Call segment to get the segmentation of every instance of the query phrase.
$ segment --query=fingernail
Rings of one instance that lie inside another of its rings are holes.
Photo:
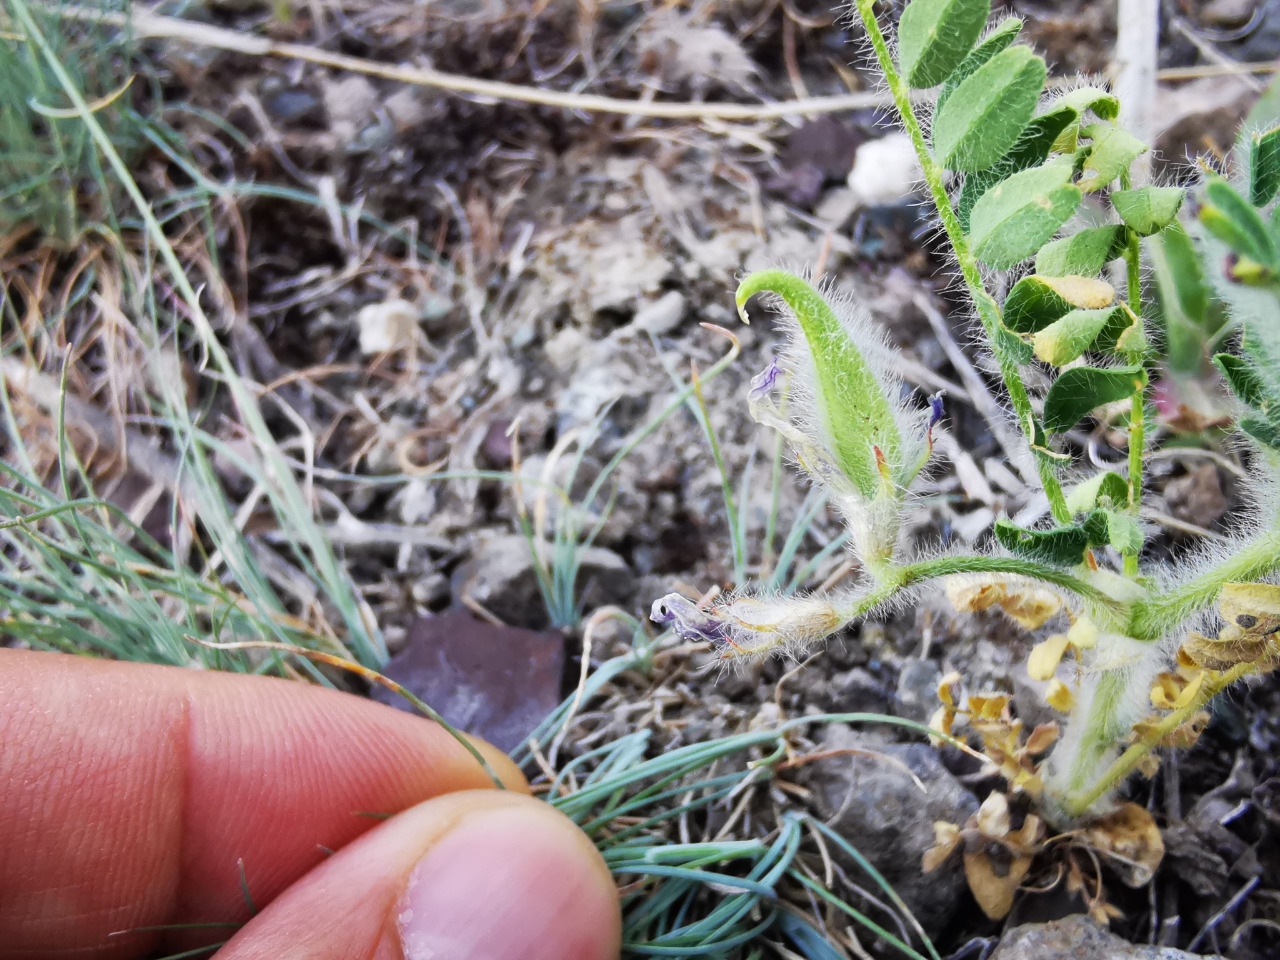
[[[426,851],[411,873],[398,905],[397,919],[405,960],[594,960],[616,955],[618,900],[594,850],[573,825],[550,811],[533,808],[478,811],[467,815]]]

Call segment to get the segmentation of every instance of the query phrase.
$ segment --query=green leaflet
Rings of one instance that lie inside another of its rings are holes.
[[[1076,485],[1067,492],[1066,500],[1069,508],[1075,513],[1084,513],[1104,504],[1107,500],[1114,507],[1121,506],[1128,502],[1129,491],[1125,479],[1115,472],[1107,471],[1098,474]]]
[[[1104,514],[1106,522],[1107,542],[1115,549],[1123,554],[1140,552],[1144,544],[1144,537],[1141,526],[1137,519],[1130,514],[1105,509]]]
[[[1012,148],[993,165],[984,170],[966,175],[956,205],[957,216],[966,232],[970,229],[972,207],[987,191],[1013,174],[1041,164],[1048,158],[1063,129],[1076,120],[1078,116],[1071,110],[1063,109],[1050,112],[1032,119],[1020,135]]]
[[[1019,34],[1024,22],[1018,17],[1009,17],[994,27],[978,46],[970,52],[955,70],[947,78],[940,91],[934,108],[935,112],[939,111],[963,81],[981,66],[1011,45]]]
[[[1027,559],[1062,567],[1074,566],[1082,562],[1086,550],[1107,542],[1107,519],[1103,510],[1093,510],[1077,523],[1040,530],[1033,530],[1021,527],[1006,518],[997,519],[994,528],[995,536],[1002,546],[1014,553]]]
[[[1096,310],[1111,306],[1116,292],[1108,283],[1099,279],[1081,276],[1051,277],[1032,275],[1023,278],[1012,289],[1006,299],[1004,307],[1004,323],[1014,332],[1023,334],[1036,333],[1074,310]]]
[[[867,500],[876,499],[884,483],[876,455],[877,448],[889,465],[896,464],[902,443],[890,400],[849,332],[820,293],[802,278],[775,268],[752,273],[740,283],[735,298],[740,313],[749,299],[759,293],[772,293],[780,297],[790,309],[806,341],[816,380],[811,386],[825,436],[821,440],[827,446],[837,466]]]
[[[962,63],[979,37],[990,13],[990,0],[912,0],[902,12],[898,29],[900,71],[910,85],[916,88],[929,88],[941,83]]]
[[[1213,361],[1223,375],[1232,391],[1249,412],[1238,421],[1239,428],[1266,446],[1280,450],[1280,373],[1269,363],[1261,346],[1246,332],[1243,349],[1254,355],[1242,357],[1223,353],[1214,356]]]
[[[1109,325],[1124,330],[1126,314],[1124,307],[1119,305],[1111,308],[1087,310],[1074,309],[1034,334],[1032,342],[1036,357],[1054,366],[1063,366],[1075,360],[1092,347]]]
[[[1257,207],[1263,207],[1270,203],[1280,191],[1280,126],[1266,131],[1253,134],[1250,141],[1250,202]]]
[[[1091,146],[1083,166],[1083,175],[1076,183],[1084,192],[1093,192],[1104,188],[1128,171],[1134,160],[1148,150],[1148,146],[1125,130],[1110,123],[1102,122],[1084,128],[1081,133],[1091,140]]]
[[[1242,197],[1224,180],[1215,176],[1205,185],[1204,204],[1200,212],[1200,222],[1211,232],[1238,254],[1266,268],[1273,268],[1276,263],[1276,245],[1268,226],[1254,207]]]
[[[1128,398],[1145,388],[1147,381],[1146,370],[1141,364],[1107,368],[1079,367],[1064,371],[1052,385],[1045,399],[1043,420],[1045,430],[1050,433],[1063,433],[1071,429],[1094,409],[1104,405]]]
[[[1082,276],[1093,276],[1099,274],[1105,264],[1122,255],[1128,237],[1126,228],[1120,224],[1082,229],[1074,234],[1053,241],[1041,248],[1036,257],[1036,273],[1047,276],[1062,277],[1071,275]]]
[[[1241,402],[1250,407],[1265,409],[1272,403],[1265,384],[1254,365],[1244,358],[1230,354],[1222,353],[1214,356],[1213,361],[1223,375],[1232,391]]]
[[[1212,289],[1205,276],[1202,262],[1187,231],[1176,221],[1151,239],[1147,246],[1153,270],[1164,330],[1165,352],[1171,371],[1188,376],[1200,376],[1205,359],[1206,341],[1222,328],[1225,318],[1221,303],[1212,297]]]
[[[1091,112],[1101,120],[1113,120],[1119,115],[1120,101],[1113,95],[1104,90],[1094,87],[1081,87],[1063,94],[1053,104],[1048,112],[1059,110],[1068,111],[1073,115],[1075,122],[1069,126],[1065,127],[1059,139],[1054,146],[1054,152],[1071,153],[1076,149],[1080,131],[1079,126],[1086,113]]]
[[[1068,91],[1060,96],[1054,106],[1067,106],[1075,110],[1078,115],[1082,116],[1087,112],[1093,112],[1100,120],[1115,120],[1119,114],[1120,102],[1116,96],[1101,88],[1088,86]]]
[[[965,79],[935,114],[933,129],[933,147],[939,162],[948,169],[966,172],[980,171],[994,164],[1013,147],[1034,113],[1046,76],[1045,62],[1025,46],[1013,46],[996,55]]]
[[[1073,170],[1069,160],[1056,159],[1031,169],[1017,173],[987,191],[975,204],[970,219],[970,231],[976,256],[988,266],[1007,270],[1036,253],[1073,214],[1083,194],[1071,181]]]
[[[1185,197],[1185,191],[1176,187],[1145,186],[1136,189],[1115,191],[1111,193],[1111,202],[1125,224],[1142,236],[1148,236],[1158,232],[1174,221]]]

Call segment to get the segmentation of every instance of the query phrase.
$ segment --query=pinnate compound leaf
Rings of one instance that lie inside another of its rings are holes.
[[[899,69],[913,88],[929,88],[943,82],[965,59],[978,39],[990,14],[990,0],[912,0],[903,11],[898,27]]]
[[[1098,407],[1128,398],[1146,387],[1148,374],[1142,364],[1106,368],[1079,367],[1064,371],[1052,385],[1045,400],[1043,421],[1046,432],[1059,434],[1070,430],[1081,420]]]
[[[1111,202],[1126,225],[1142,236],[1149,236],[1162,230],[1174,221],[1185,197],[1185,191],[1177,187],[1145,186],[1133,189],[1111,192]]]
[[[1126,228],[1120,224],[1082,229],[1074,234],[1053,241],[1041,248],[1035,260],[1036,272],[1041,275],[1063,277],[1072,275],[1083,276],[1093,276],[1099,273],[1106,264],[1122,255],[1128,237]]]
[[[1083,195],[1071,181],[1073,172],[1071,162],[1057,159],[1037,167],[1017,173],[988,190],[975,204],[970,219],[970,231],[975,253],[981,261],[994,268],[1003,269],[1011,268],[1037,252],[1074,213]]]
[[[1017,333],[1035,333],[1074,310],[1098,310],[1112,305],[1116,292],[1111,285],[1097,278],[1081,276],[1050,277],[1032,275],[1021,279],[1011,290],[1004,304],[1004,324]]]
[[[1077,523],[1040,530],[1033,530],[1021,527],[1005,517],[998,519],[993,528],[998,542],[1013,553],[1029,560],[1064,567],[1074,566],[1082,561],[1086,550],[1106,542],[1107,524],[1105,512],[1095,509]]]
[[[1264,207],[1272,201],[1280,190],[1280,126],[1266,131],[1253,134],[1250,143],[1250,202],[1257,207]]]
[[[1147,145],[1124,129],[1109,123],[1096,123],[1084,128],[1081,132],[1091,140],[1091,146],[1083,167],[1083,175],[1076,183],[1085,193],[1101,190],[1128,171],[1133,161],[1149,149]]]
[[[993,57],[964,80],[934,116],[933,145],[939,162],[948,169],[965,172],[976,172],[992,166],[1013,147],[1034,113],[1046,76],[1045,62],[1025,46],[1012,46]]]
[[[824,297],[804,279],[781,270],[772,269],[755,272],[742,281],[735,296],[740,312],[752,295],[769,292],[781,298],[793,314],[807,344],[814,370],[813,392],[824,435],[823,440],[841,471],[868,500],[875,499],[883,483],[875,450],[891,463],[895,462],[902,443],[892,406],[879,381],[847,328]]]
[[[1017,39],[1024,22],[1018,17],[1009,17],[1002,21],[991,30],[978,46],[971,51],[954,71],[947,78],[940,91],[934,108],[935,112],[941,109],[963,80],[995,56],[1010,46]]]

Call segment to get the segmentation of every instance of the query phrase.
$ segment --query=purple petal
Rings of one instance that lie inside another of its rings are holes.
[[[776,357],[770,363],[768,367],[752,379],[749,394],[750,399],[759,399],[773,392],[782,371]]]

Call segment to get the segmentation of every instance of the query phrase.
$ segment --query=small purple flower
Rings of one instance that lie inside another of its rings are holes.
[[[715,645],[732,644],[727,625],[715,617],[712,613],[700,609],[688,599],[676,594],[670,594],[655,601],[652,607],[650,620],[663,626],[670,626],[682,639],[709,642]]]
[[[933,430],[942,419],[944,415],[943,392],[939,391],[928,398],[930,413],[930,417],[927,426],[927,443],[929,451],[932,452],[933,446]]]
[[[754,377],[751,382],[751,388],[749,392],[749,399],[758,400],[772,393],[782,372],[779,362],[775,357],[766,369]]]

